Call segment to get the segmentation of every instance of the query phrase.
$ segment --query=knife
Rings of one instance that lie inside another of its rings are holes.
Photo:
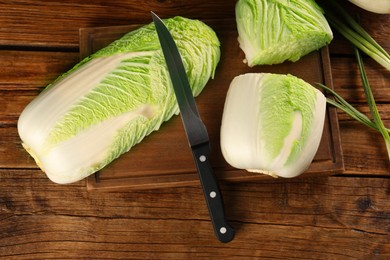
[[[151,12],[161,46],[171,79],[178,104],[185,132],[191,149],[198,173],[214,230],[216,236],[220,241],[225,243],[231,241],[234,237],[234,229],[226,223],[222,195],[212,169],[209,158],[210,150],[210,145],[207,130],[200,117],[197,108],[183,64],[179,51],[169,31],[166,27],[161,19],[155,14]]]

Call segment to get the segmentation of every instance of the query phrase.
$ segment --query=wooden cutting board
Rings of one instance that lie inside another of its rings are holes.
[[[225,97],[231,80],[237,75],[250,72],[290,73],[303,79],[312,84],[321,83],[333,88],[328,50],[326,47],[301,58],[297,63],[287,62],[282,64],[269,66],[259,66],[252,68],[243,63],[244,55],[237,42],[237,33],[234,21],[230,20],[224,21],[219,20],[205,22],[215,30],[221,42],[221,59],[216,72],[215,78],[209,81],[206,87],[196,100],[200,114],[208,130],[212,147],[211,160],[217,178],[222,182],[252,181],[273,178],[265,175],[251,173],[233,168],[226,163],[220,151],[219,133]],[[199,181],[188,143],[185,136],[180,116],[176,116],[169,121],[163,124],[159,131],[153,133],[125,154],[97,173],[87,178],[87,190],[116,190],[120,189],[133,190],[192,185],[199,185]],[[338,122],[335,108],[328,106],[323,134],[319,149],[310,167],[301,177],[333,174],[342,172],[344,167],[343,162]],[[85,57],[119,38],[126,33],[141,25],[89,28],[80,29],[80,54],[81,58]]]

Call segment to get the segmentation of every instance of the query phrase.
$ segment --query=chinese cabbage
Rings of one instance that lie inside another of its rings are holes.
[[[99,170],[124,153],[152,132],[159,129],[162,123],[179,112],[169,76],[154,26],[152,23],[131,32],[77,64],[73,69],[61,76],[50,85],[23,110],[18,122],[18,129],[23,145],[50,179],[57,183],[69,183],[77,181]],[[200,93],[209,79],[213,78],[215,70],[220,58],[219,41],[214,31],[202,22],[181,17],[163,20],[174,38],[181,54],[194,96]]]
[[[264,73],[250,73],[240,75],[234,78],[229,88],[224,107],[221,128],[221,150],[225,159],[231,166],[251,172],[262,173],[273,176],[294,177],[305,171],[312,161],[319,146],[322,135],[325,117],[326,98],[320,91],[301,79],[291,75]]]
[[[303,56],[328,44],[333,38],[332,32],[321,8],[316,4],[314,0],[239,0],[236,5],[236,20],[239,37],[238,40],[241,48],[244,52],[246,57],[246,61],[250,67],[256,65],[277,64],[289,60],[294,62],[298,60]]]

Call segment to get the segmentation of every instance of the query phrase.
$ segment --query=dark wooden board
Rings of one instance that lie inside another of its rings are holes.
[[[215,79],[210,80],[204,90],[196,100],[200,114],[208,130],[212,148],[211,160],[218,179],[222,181],[252,181],[271,177],[264,175],[251,173],[233,168],[226,163],[220,152],[219,133],[225,97],[231,80],[237,75],[249,72],[289,73],[299,77],[312,84],[323,83],[332,88],[332,81],[328,50],[327,47],[306,56],[297,62],[286,62],[282,64],[270,66],[259,66],[252,68],[243,63],[244,55],[238,45],[235,27],[231,20],[219,21],[207,22],[216,32],[221,42],[221,59],[217,69]],[[185,136],[180,117],[176,116],[169,121],[163,124],[159,131],[153,133],[121,157],[99,172],[89,177],[87,181],[87,186],[89,190],[146,189],[166,187],[175,187],[198,184],[199,182],[192,156]],[[310,167],[302,176],[332,174],[342,172],[344,167],[343,162],[337,116],[335,109],[328,107],[324,132],[319,149]],[[80,54],[82,58],[98,50],[124,34],[138,27],[138,25],[86,28],[80,30]]]

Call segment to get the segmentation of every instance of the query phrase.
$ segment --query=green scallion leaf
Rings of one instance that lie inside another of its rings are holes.
[[[330,25],[334,28],[347,39],[355,46],[372,58],[381,65],[388,70],[390,70],[390,57],[389,53],[380,46],[359,23],[356,22],[352,17],[338,2],[334,0],[327,1],[331,6],[332,10],[328,9],[325,9],[325,15]]]
[[[373,120],[378,129],[378,130],[382,135],[385,141],[386,146],[388,153],[389,159],[390,161],[390,138],[388,130],[387,130],[382,121],[378,110],[373,96],[364,67],[363,61],[361,56],[358,50],[356,48],[355,51],[357,57],[362,83],[370,111],[373,118]]]

